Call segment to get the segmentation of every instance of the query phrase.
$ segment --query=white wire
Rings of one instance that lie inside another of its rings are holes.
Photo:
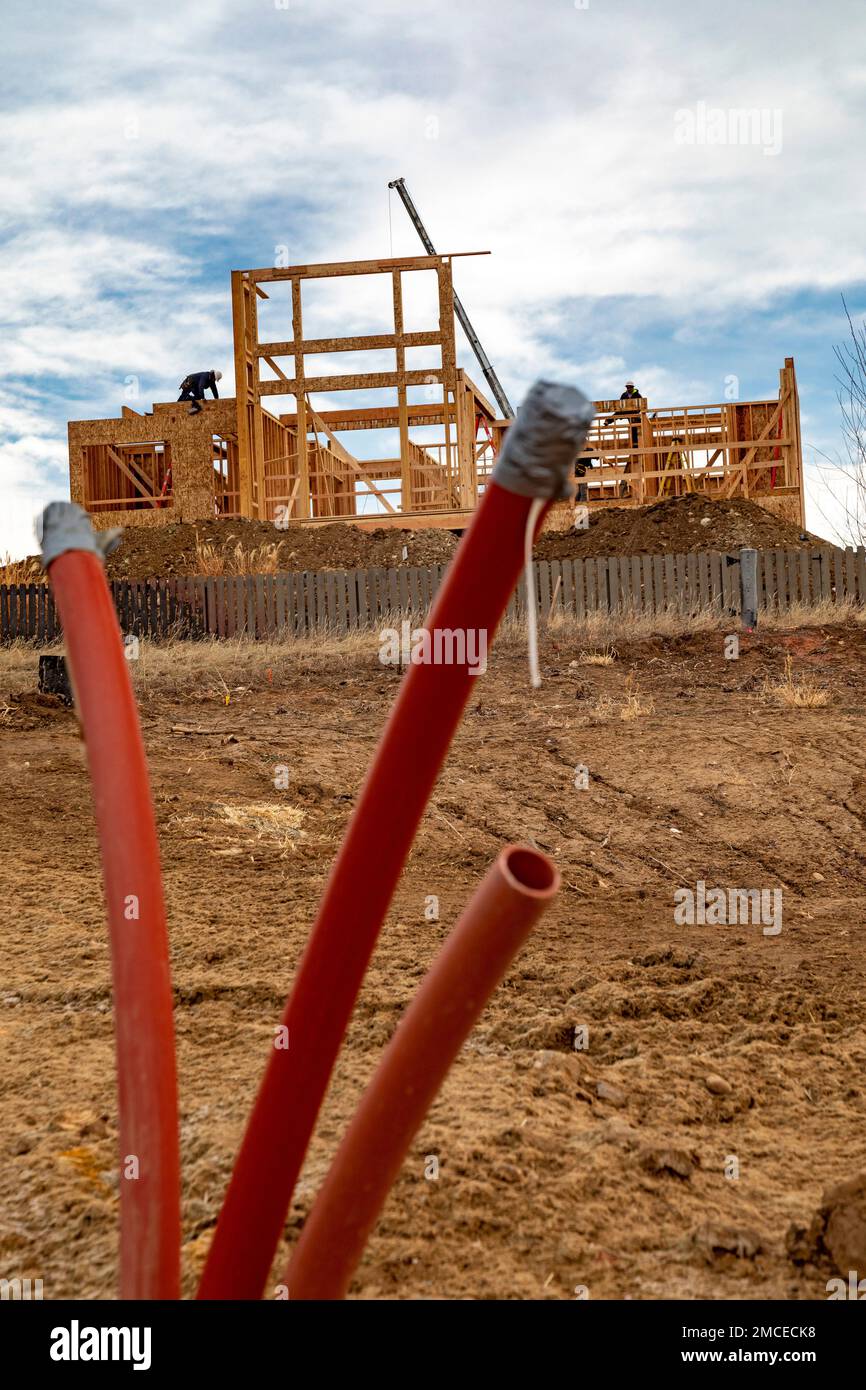
[[[524,545],[524,559],[527,611],[528,655],[531,687],[538,688],[542,684],[540,672],[538,652],[538,629],[534,575],[532,554],[533,540],[538,518],[545,504],[545,498],[535,498],[532,503],[527,518]]]

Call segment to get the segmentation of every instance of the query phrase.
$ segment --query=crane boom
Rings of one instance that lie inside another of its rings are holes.
[[[504,416],[508,418],[514,418],[514,412],[495,371],[483,348],[479,339],[456,292],[453,297],[455,313],[474,352],[493,395]],[[389,189],[396,189],[427,253],[433,257],[437,254],[402,177],[388,183]]]

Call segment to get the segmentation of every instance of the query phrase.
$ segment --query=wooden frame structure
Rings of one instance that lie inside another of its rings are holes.
[[[390,526],[462,528],[479,500],[509,420],[502,420],[457,361],[451,256],[438,255],[234,271],[231,276],[236,398],[207,401],[193,417],[181,403],[157,404],[149,416],[124,408],[121,419],[69,423],[71,495],[103,526],[240,516],[284,524],[345,520],[366,528]],[[658,408],[647,401],[600,400],[582,458],[587,466],[579,496],[589,507],[640,506],[693,491],[716,498],[749,497],[801,525],[805,524],[799,405],[793,359],[784,359],[778,399]],[[315,338],[304,337],[305,289],[314,283],[363,276],[382,277],[391,308],[387,332]],[[430,271],[436,276],[437,322],[418,331],[406,331],[403,277]],[[285,337],[261,340],[259,305],[270,298],[267,285],[288,285]],[[398,444],[391,457],[367,457],[360,431],[391,430]],[[352,354],[352,370],[322,373],[307,359]],[[393,355],[389,370],[359,370],[356,362],[384,352]],[[438,361],[413,369],[408,354],[422,347]],[[559,525],[572,524],[570,507],[558,507]],[[265,407],[282,396],[288,405],[281,413]]]
[[[231,273],[238,412],[238,436],[245,514],[271,519],[280,506],[293,521],[358,516],[358,483],[374,496],[385,515],[471,511],[478,499],[477,449],[479,433],[484,444],[492,445],[495,411],[465,372],[457,367],[451,255],[430,256],[258,269]],[[393,321],[389,332],[313,339],[304,337],[303,287],[316,280],[373,275],[389,277]],[[424,330],[409,332],[404,325],[403,276],[428,271],[437,276],[438,321]],[[291,309],[286,339],[262,341],[259,333],[258,301],[269,297],[263,286],[289,282]],[[385,351],[394,353],[394,369],[310,374],[305,360],[312,355],[351,353],[356,357]],[[368,429],[392,429],[398,432],[398,454],[389,458],[357,458],[340,435]],[[269,453],[262,421],[262,398],[291,396],[295,409],[278,417],[289,433],[285,454]],[[355,397],[386,390],[393,398],[387,407],[354,404],[346,408],[315,408],[311,393],[349,393]],[[407,352],[421,347],[439,353],[438,363],[413,370],[407,366]],[[436,429],[440,438],[432,445],[411,439],[410,428]],[[423,389],[427,401],[410,400],[410,392]],[[262,378],[262,362],[274,375]]]
[[[74,421],[68,424],[71,498],[91,513],[97,526],[164,524],[168,522],[240,514],[235,403],[232,398],[210,402],[201,413],[190,417],[186,403],[156,403],[151,414],[141,414],[125,406],[119,419]]]
[[[647,400],[596,402],[597,414],[581,457],[587,468],[584,477],[588,505],[644,506],[666,497],[698,492],[720,500],[740,496],[760,501],[761,505],[804,527],[805,519],[799,403],[793,357],[784,359],[777,399],[684,407],[653,408]]]

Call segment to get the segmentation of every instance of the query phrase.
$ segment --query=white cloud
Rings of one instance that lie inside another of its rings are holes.
[[[116,413],[127,375],[140,376],[144,401],[165,398],[186,370],[217,364],[232,379],[228,266],[267,264],[283,242],[297,261],[383,255],[389,246],[387,179],[404,174],[439,250],[492,249],[494,256],[455,262],[455,281],[498,371],[516,400],[535,375],[563,373],[612,394],[625,370],[665,404],[699,398],[710,386],[700,360],[667,366],[642,330],[663,318],[678,323],[698,354],[709,320],[726,331],[725,371],[736,371],[750,315],[784,293],[842,289],[866,278],[859,182],[850,155],[861,146],[866,83],[854,38],[863,28],[860,0],[835,0],[832,24],[820,6],[791,6],[731,0],[722,16],[710,0],[600,3],[580,12],[563,0],[408,6],[401,0],[290,0],[286,8],[240,0],[154,0],[147,6],[118,7],[104,3],[58,6],[52,18],[55,65],[44,74],[44,23],[32,10],[13,5],[5,30],[13,95],[1,116],[0,215],[8,239],[0,272],[0,364],[14,409],[42,418],[48,434],[20,426],[30,446],[3,454],[4,483],[46,471],[31,446],[50,437],[55,468],[65,433],[63,392],[75,398],[72,413]],[[676,111],[705,106],[781,111],[781,151],[771,158],[758,146],[677,145]],[[786,353],[833,327],[790,317],[779,322]],[[393,195],[391,230],[396,254],[417,252],[417,238]],[[603,344],[593,312],[605,305]],[[26,385],[39,383],[41,405]]]

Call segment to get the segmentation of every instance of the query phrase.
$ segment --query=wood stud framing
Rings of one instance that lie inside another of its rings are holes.
[[[276,396],[293,398],[294,409],[278,418],[292,438],[287,454],[293,487],[292,519],[312,520],[352,514],[345,504],[346,485],[361,482],[390,515],[473,509],[479,495],[474,461],[478,417],[493,425],[494,410],[464,372],[457,369],[451,257],[428,256],[233,272],[233,306],[236,361],[246,369],[238,375],[238,415],[265,413],[262,402]],[[366,335],[304,339],[303,286],[311,280],[378,274],[390,277],[393,331]],[[255,320],[255,295],[265,283],[289,281],[291,298],[291,338],[259,342]],[[433,271],[437,278],[438,325],[419,331],[405,331],[402,276],[416,271]],[[394,370],[308,375],[305,360],[312,355],[382,351],[394,350]],[[355,457],[338,434],[364,428],[395,428],[399,441],[397,457],[369,462]],[[393,407],[357,407],[337,411],[313,403],[311,393],[350,393],[382,390],[394,391]],[[407,367],[407,350],[419,347],[439,348],[440,365],[414,370]],[[238,442],[249,451],[241,471],[257,474],[259,444],[251,427]],[[442,442],[428,447],[410,438],[411,427],[437,426]],[[410,389],[435,386],[442,400],[422,406],[409,400]],[[252,515],[269,517],[270,511],[253,499]],[[261,361],[274,372],[271,379],[261,378]],[[378,487],[377,480],[398,480],[398,486]],[[319,446],[318,434],[325,434],[326,444]],[[339,507],[333,500],[342,490]]]
[[[124,407],[121,419],[69,423],[71,496],[93,512],[97,526],[205,519],[220,514],[311,523],[339,518],[367,527],[408,524],[462,527],[478,501],[509,422],[502,420],[456,360],[451,256],[425,256],[236,271],[231,276],[236,400],[207,401],[201,414],[189,418],[184,406],[163,403],[146,416]],[[800,524],[805,525],[799,407],[793,358],[784,359],[778,399],[659,409],[643,400],[637,410],[617,400],[601,401],[583,456],[594,461],[584,476],[589,507],[646,505],[662,498],[696,491],[716,498],[748,497]],[[308,281],[377,274],[389,279],[393,319],[392,331],[341,337],[304,339],[303,290]],[[437,274],[438,324],[419,331],[405,332],[404,276],[419,271]],[[306,359],[311,356],[384,351],[394,351],[394,370],[307,375]],[[264,285],[288,281],[291,307],[284,340],[259,341],[258,300],[269,298]],[[394,430],[400,440],[396,458],[356,458],[345,435],[369,429]],[[406,366],[409,349],[439,349],[440,364],[416,371]],[[391,405],[358,404],[352,393],[393,392]],[[377,513],[359,512],[359,484],[377,501]],[[409,398],[416,387],[434,387],[441,400],[420,402]],[[440,435],[437,443],[412,439],[411,430],[433,426]],[[262,403],[288,396],[285,413],[276,414]],[[312,399],[318,393],[347,395],[339,404]],[[569,524],[570,507],[559,505],[560,524]],[[171,484],[162,496],[169,462]],[[261,378],[262,362],[274,375]]]

